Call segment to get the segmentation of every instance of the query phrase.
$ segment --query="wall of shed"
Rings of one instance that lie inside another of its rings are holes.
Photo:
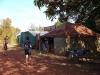
[[[65,55],[67,51],[71,49],[76,50],[76,49],[80,50],[84,48],[89,49],[92,51],[90,52],[95,52],[99,51],[100,53],[100,38],[93,37],[89,38],[81,38],[73,37],[75,38],[70,37],[72,38],[54,38],[54,44],[55,48],[54,52],[57,54]]]
[[[19,37],[19,44],[23,44],[25,42],[27,35],[29,37],[33,47],[34,45],[35,47],[36,40],[36,36],[35,36],[28,32],[22,32],[20,36]]]

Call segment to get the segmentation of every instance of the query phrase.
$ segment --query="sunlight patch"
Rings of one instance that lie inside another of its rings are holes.
[[[46,70],[48,68],[45,66],[41,66],[41,68],[38,68],[40,69],[36,72],[42,72]]]

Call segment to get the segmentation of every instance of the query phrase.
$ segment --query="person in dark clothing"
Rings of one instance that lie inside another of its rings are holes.
[[[45,44],[46,50],[44,51],[48,52],[49,50],[49,46],[47,38],[45,41]]]
[[[24,43],[24,48],[26,59],[26,65],[27,67],[30,62],[31,64],[31,50],[32,46],[30,41],[28,36],[27,38],[26,36],[26,41]]]

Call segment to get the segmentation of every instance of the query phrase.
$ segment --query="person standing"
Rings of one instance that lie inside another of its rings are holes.
[[[26,60],[26,66],[29,66],[27,65],[32,63],[31,60],[32,60],[31,57],[31,50],[32,46],[30,41],[28,36],[27,38],[26,36],[26,39],[24,43],[24,48]]]
[[[8,47],[7,45],[8,43],[6,38],[4,38],[3,43],[3,50],[4,48],[3,54],[6,55],[7,55],[7,51]]]
[[[45,41],[42,45],[43,52],[46,52]]]
[[[49,50],[49,46],[47,38],[45,42],[46,51],[48,54]]]

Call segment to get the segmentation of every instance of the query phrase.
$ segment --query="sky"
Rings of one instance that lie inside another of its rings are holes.
[[[49,26],[54,25],[54,23],[58,20],[54,20],[53,22],[47,19],[46,18],[45,12],[44,14],[43,12],[46,8],[45,7],[41,8],[41,10],[38,9],[38,7],[34,6],[33,1],[35,0],[0,0],[0,20],[8,18],[10,18],[12,21],[11,25],[15,27],[17,27],[22,31],[27,31],[28,29],[31,25],[32,24],[36,26],[37,28],[40,24],[40,26],[45,27]]]

